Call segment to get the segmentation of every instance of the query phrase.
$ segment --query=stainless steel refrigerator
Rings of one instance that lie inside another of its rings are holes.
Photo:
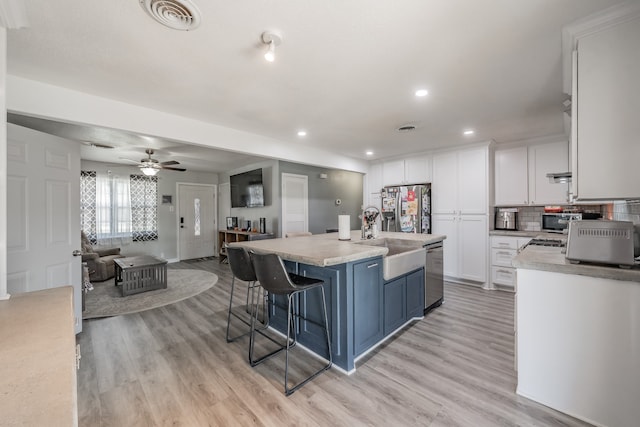
[[[421,184],[419,185],[399,186],[383,187],[381,194],[382,204],[381,210],[382,222],[382,230],[387,231],[417,233],[431,233],[431,188],[430,184]]]

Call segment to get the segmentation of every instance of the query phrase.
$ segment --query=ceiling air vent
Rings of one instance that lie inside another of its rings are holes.
[[[196,29],[200,23],[200,13],[197,7],[188,0],[139,0],[141,6],[151,17],[161,24],[173,29],[187,31]]]
[[[83,145],[85,145],[91,147],[103,149],[114,149],[115,147],[110,145],[99,143],[88,141],[81,141]]]
[[[406,125],[401,126],[396,130],[399,132],[410,132],[415,130],[416,128],[416,126],[414,125],[408,124]]]

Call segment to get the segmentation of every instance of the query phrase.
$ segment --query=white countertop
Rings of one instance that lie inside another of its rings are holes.
[[[556,233],[541,231],[527,231],[519,230],[515,231],[509,230],[491,230],[489,233],[490,236],[497,236],[520,237],[542,238],[553,239],[567,239],[567,234],[560,233]]]
[[[361,230],[353,230],[351,234],[351,240],[347,241],[338,240],[338,233],[316,234],[318,235],[239,242],[230,243],[231,246],[241,246],[258,252],[275,253],[284,259],[296,262],[324,267],[373,257],[386,255],[388,249],[381,246],[373,246],[357,243],[361,242]],[[378,238],[392,238],[413,241],[419,246],[444,240],[446,236],[442,235],[386,232],[380,232]]]
[[[73,304],[73,288],[70,286],[14,295],[8,300],[0,302],[0,425],[47,426],[77,426],[77,386],[76,382],[74,317]]]
[[[513,260],[512,265],[517,268],[546,271],[610,279],[627,281],[640,282],[640,265],[630,269],[621,268],[614,266],[591,264],[573,264],[566,260],[565,255],[562,251],[565,248],[541,246],[527,246],[524,250],[517,255]]]

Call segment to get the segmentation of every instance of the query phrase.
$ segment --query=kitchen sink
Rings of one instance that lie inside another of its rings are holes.
[[[383,257],[383,276],[385,281],[389,280],[425,266],[426,258],[426,253],[422,243],[409,240],[386,238],[381,238],[377,239],[365,240],[354,243],[372,246],[381,246],[389,249],[388,253]]]

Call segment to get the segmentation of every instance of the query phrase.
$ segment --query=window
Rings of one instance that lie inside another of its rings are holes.
[[[131,210],[132,232],[133,241],[150,241],[158,239],[157,220],[157,202],[158,198],[157,185],[158,179],[156,176],[134,175],[130,175]]]
[[[94,171],[81,171],[81,227],[91,242],[95,244],[112,244],[123,243],[127,240],[140,241],[150,241],[158,239],[157,221],[157,177],[153,177],[141,175],[130,175],[128,179],[110,175],[99,175]]]
[[[195,197],[194,202],[194,235],[196,236],[200,236],[201,232],[200,213],[200,199]]]

